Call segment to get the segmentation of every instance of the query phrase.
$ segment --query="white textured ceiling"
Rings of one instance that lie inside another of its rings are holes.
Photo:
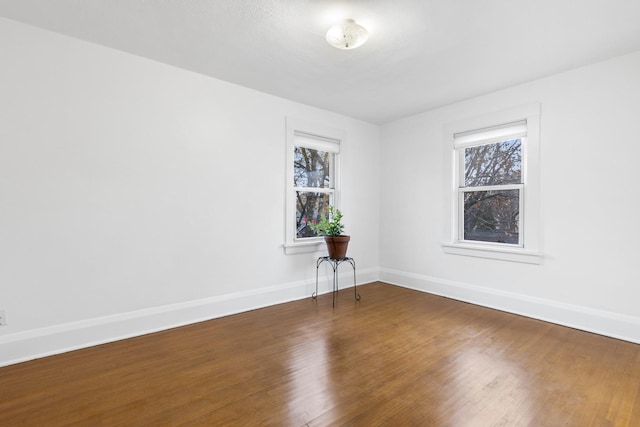
[[[0,16],[149,58],[285,98],[341,113],[375,123],[381,123],[640,49],[640,0],[198,0],[0,0]],[[369,29],[371,37],[365,45],[353,51],[341,51],[328,45],[323,37],[330,24],[351,17]]]

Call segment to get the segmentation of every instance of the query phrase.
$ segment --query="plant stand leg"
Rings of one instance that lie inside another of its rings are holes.
[[[356,272],[355,260],[352,258],[347,258],[347,260],[351,265],[353,269],[353,274],[354,294],[355,300],[358,301],[362,298],[360,296],[357,292]]]
[[[315,291],[312,295],[312,298],[315,299],[318,297],[318,272],[320,264],[328,259],[326,258],[328,257],[320,257],[317,259],[316,270],[316,274]]]

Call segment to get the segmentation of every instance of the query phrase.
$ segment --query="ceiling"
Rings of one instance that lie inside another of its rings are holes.
[[[378,124],[616,56],[640,50],[640,0],[252,0],[0,0],[0,16],[165,63],[288,99],[319,107]],[[370,31],[369,41],[357,50],[345,51],[328,46],[324,38],[330,24],[351,17]]]

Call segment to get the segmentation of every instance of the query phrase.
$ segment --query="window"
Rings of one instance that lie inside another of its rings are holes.
[[[339,206],[339,160],[344,141],[344,132],[287,118],[287,208],[285,253],[315,252],[323,241],[312,228],[310,224],[319,222],[322,215],[327,215],[329,205]]]
[[[538,152],[539,104],[515,109],[446,126],[445,134],[448,144],[447,154],[450,158],[447,164],[452,165],[447,182],[451,199],[448,213],[450,223],[443,249],[448,253],[533,263],[540,263],[538,231],[539,214],[538,165]]]
[[[317,223],[328,210],[329,205],[334,204],[335,188],[335,158],[339,151],[339,144],[334,143],[295,132],[294,137],[294,185],[296,205],[295,219],[296,223],[296,239],[303,239],[313,237],[317,237],[317,233],[310,227],[311,223]]]
[[[455,155],[458,165],[458,210],[458,240],[484,242],[522,246],[520,231],[522,223],[521,207],[523,189],[522,178],[522,139],[526,137],[526,121],[501,126],[497,129],[484,130],[454,134]]]

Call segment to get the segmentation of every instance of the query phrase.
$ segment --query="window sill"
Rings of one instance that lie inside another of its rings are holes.
[[[529,251],[519,248],[504,248],[458,243],[443,243],[442,245],[444,252],[450,254],[468,256],[523,263],[534,264],[541,264],[543,255],[539,252]]]
[[[283,245],[284,249],[286,255],[294,254],[307,253],[320,252],[322,249],[321,245],[324,245],[324,240],[315,240],[313,241],[304,242],[288,243]]]

